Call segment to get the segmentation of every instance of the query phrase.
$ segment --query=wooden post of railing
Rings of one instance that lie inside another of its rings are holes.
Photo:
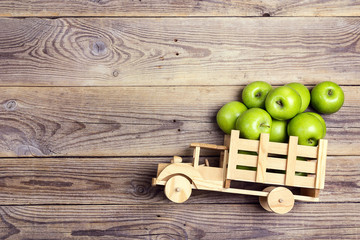
[[[286,164],[286,170],[285,181],[285,185],[291,186],[294,185],[295,169],[297,155],[298,137],[296,136],[291,136],[289,137],[288,150]]]
[[[324,188],[325,174],[326,163],[327,149],[327,140],[323,139],[320,139],[318,145],[318,157],[317,162],[316,175],[315,188],[318,189],[322,189]]]
[[[200,151],[200,147],[198,146],[194,148],[193,157],[193,165],[196,169],[199,165]]]
[[[268,148],[269,138],[269,134],[261,133],[260,137],[258,155],[257,167],[256,178],[256,182],[262,183],[265,181],[266,171],[266,163],[268,155]]]

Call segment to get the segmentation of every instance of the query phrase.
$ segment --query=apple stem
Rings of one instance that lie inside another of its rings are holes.
[[[330,96],[333,95],[333,89],[329,89],[328,92],[329,97]]]
[[[311,138],[309,140],[308,138],[308,142],[311,146],[312,145],[317,141]]]
[[[262,93],[261,95],[261,92],[259,92],[254,96],[257,97],[261,97]]]
[[[265,123],[263,123],[259,125],[261,126],[259,127],[265,127],[270,128],[270,126]]]
[[[281,106],[279,107],[283,107],[283,104],[281,100],[279,100],[275,102],[279,105]]]

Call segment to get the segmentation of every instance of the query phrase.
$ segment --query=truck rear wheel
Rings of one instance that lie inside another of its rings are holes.
[[[265,210],[273,212],[280,214],[284,214],[288,212],[293,208],[295,200],[294,201],[294,196],[290,190],[284,187],[275,187],[271,186],[273,187],[267,187],[262,191],[269,192],[269,193],[267,197],[259,197],[260,204]]]
[[[184,202],[190,197],[192,190],[191,184],[189,180],[185,177],[181,175],[175,175],[168,180],[165,185],[165,189],[164,192],[168,199],[176,203],[180,203]]]

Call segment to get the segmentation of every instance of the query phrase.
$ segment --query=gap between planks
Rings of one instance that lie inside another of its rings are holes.
[[[0,207],[10,207],[14,206],[18,207],[35,206],[72,206],[124,206],[145,206],[143,205],[152,206],[159,206],[157,205],[166,206],[175,206],[180,205],[170,202],[166,203],[164,202],[158,203],[148,203],[144,204],[140,203],[129,204],[121,203],[115,204],[117,203],[95,203],[91,204],[87,203],[75,203],[77,204],[69,203],[70,204],[64,203],[53,203],[35,204],[31,203],[27,204],[0,204]],[[295,205],[296,204],[314,204],[323,205],[346,204],[359,204],[360,201],[334,201],[336,202],[323,201],[319,201],[296,201]],[[259,205],[258,200],[253,202],[241,202],[237,203],[229,202],[224,202],[220,205]],[[219,205],[219,203],[213,202],[206,203],[206,202],[200,203],[202,202],[197,202],[185,203],[187,202],[180,204],[183,205]],[[224,193],[224,198],[228,193]],[[233,195],[239,195],[238,193]],[[239,194],[242,196],[247,196],[243,195]],[[203,190],[198,190],[201,191]]]

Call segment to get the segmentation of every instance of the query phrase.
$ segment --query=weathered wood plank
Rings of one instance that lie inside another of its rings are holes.
[[[346,204],[304,204],[297,206],[289,213],[283,216],[276,215],[265,211],[255,204],[233,204],[219,205],[215,207],[211,204],[189,205],[172,204],[168,205],[147,205],[69,206],[18,206],[14,207],[4,206],[0,208],[0,238],[5,239],[109,239],[119,238],[124,239],[255,239],[331,239],[335,237],[350,239],[358,239],[360,214],[358,204],[348,203]]]
[[[155,157],[149,158],[139,157],[127,158],[40,158],[0,159],[0,201],[2,205],[37,204],[152,204],[165,204],[171,202],[164,196],[164,186],[151,187],[151,179],[156,176],[157,164],[170,162],[171,157]],[[360,170],[360,157],[348,157],[339,156],[328,158],[326,173],[325,189],[320,192],[320,202],[356,202],[360,197],[360,179],[358,174]],[[258,203],[258,197],[194,190],[186,203],[196,204],[201,203]],[[236,187],[252,190],[263,190],[267,185],[236,182]],[[215,158],[208,158],[213,167],[218,163],[219,159]],[[187,162],[191,161],[191,156],[183,160]]]
[[[72,18],[44,19],[27,18],[23,19],[0,19],[2,30],[0,34],[0,86],[94,86],[213,85],[233,85],[244,84],[257,80],[265,80],[274,84],[281,84],[296,81],[311,84],[326,80],[336,81],[344,85],[357,85],[360,69],[360,19],[356,18],[122,18],[118,19],[98,18]]]
[[[46,87],[6,87],[0,88],[0,156],[4,157],[9,156],[161,156],[184,155],[191,156],[190,143],[195,142],[209,143],[222,145],[224,135],[217,126],[215,117],[218,110],[227,102],[239,99],[240,93],[244,86],[235,86],[207,87],[198,87],[73,87],[60,88]],[[324,116],[328,128],[327,139],[329,139],[329,155],[360,155],[359,128],[359,122],[360,86],[344,86],[346,100],[342,109],[335,114]]]
[[[240,0],[212,1],[203,1],[199,0],[193,1],[189,0],[177,1],[170,0],[144,1],[138,0],[134,1],[114,0],[105,1],[101,0],[92,0],[62,1],[58,0],[54,1],[40,1],[24,0],[20,1],[10,0],[2,0],[0,3],[0,16],[11,17],[36,16],[47,17],[72,16],[177,16],[277,16],[360,16],[360,2],[357,0],[344,0],[340,1],[320,0],[302,1],[290,0],[273,0],[269,1],[251,0],[244,1]]]

